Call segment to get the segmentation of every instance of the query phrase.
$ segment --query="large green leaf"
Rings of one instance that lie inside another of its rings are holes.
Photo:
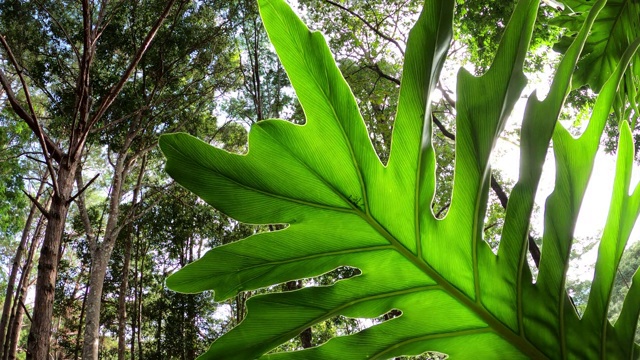
[[[308,287],[297,291],[256,296],[248,300],[248,315],[242,323],[214,343],[203,358],[220,359],[284,358],[323,359],[387,358],[439,350],[457,359],[524,358],[638,358],[639,351],[632,339],[640,309],[639,286],[634,282],[615,328],[605,318],[614,270],[638,211],[638,195],[629,196],[629,129],[623,131],[616,185],[626,185],[612,200],[612,215],[603,240],[593,295],[583,319],[579,319],[566,294],[564,284],[573,229],[601,135],[621,77],[638,44],[629,50],[602,89],[585,135],[574,140],[556,121],[571,83],[571,76],[591,26],[606,1],[596,3],[560,64],[548,96],[542,101],[530,96],[522,125],[520,176],[510,198],[499,250],[496,256],[482,238],[489,186],[491,150],[526,82],[522,69],[539,4],[537,0],[520,0],[507,27],[493,65],[481,78],[459,71],[455,176],[451,207],[445,219],[436,219],[430,207],[435,191],[435,155],[431,142],[430,99],[450,43],[454,0],[429,0],[410,34],[389,164],[384,167],[376,156],[355,102],[320,33],[310,32],[282,0],[260,0],[260,10],[267,32],[290,78],[308,120],[303,127],[279,120],[262,121],[251,128],[247,155],[230,154],[185,134],[164,135],[160,141],[170,175],[219,210],[241,221],[256,224],[288,224],[287,229],[259,234],[215,249],[167,279],[168,287],[181,292],[215,291],[216,300],[228,299],[239,292],[318,275],[342,266],[358,267],[362,274],[327,287]],[[352,335],[335,338],[320,346],[299,352],[263,355],[312,325],[335,316],[376,317],[394,308],[403,315]],[[529,221],[547,149],[552,137],[557,164],[556,189],[547,202],[541,265],[535,285],[526,260]]]
[[[634,0],[609,0],[600,13],[593,27],[576,70],[574,78],[574,86],[589,85],[598,93],[604,84],[615,70],[622,55],[633,41],[640,38],[640,1]],[[561,15],[551,22],[565,29],[565,35],[556,45],[557,50],[564,51],[571,43],[575,35],[579,30],[593,4],[591,0],[562,0],[565,6]],[[629,67],[621,83],[619,96],[616,100],[616,109],[619,117],[629,117],[629,111],[625,115],[624,108],[628,106],[630,110],[635,110],[635,116],[638,116],[640,97],[637,86],[640,82],[640,55],[637,56]]]

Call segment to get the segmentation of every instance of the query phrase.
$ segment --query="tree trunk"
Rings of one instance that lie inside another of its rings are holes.
[[[100,315],[103,286],[107,268],[107,260],[103,252],[105,250],[100,247],[93,253],[89,285],[89,290],[86,303],[86,315],[84,336],[82,360],[97,360],[98,356],[100,340]]]
[[[133,222],[129,222],[129,231],[125,240],[125,250],[122,274],[122,280],[119,292],[118,325],[118,360],[125,360],[126,342],[125,336],[126,330],[126,299],[129,286],[129,270],[130,266],[133,226]],[[138,198],[141,187],[145,169],[146,161],[146,157],[144,155],[138,176],[136,186],[134,189],[130,214],[130,218],[135,218]]]
[[[11,314],[5,347],[4,355],[3,359],[8,359],[12,360],[16,359],[17,349],[21,331],[24,313],[23,301],[30,285],[30,275],[32,268],[35,252],[38,247],[43,236],[43,232],[46,222],[45,216],[41,215],[33,235],[30,247],[22,269],[21,276],[19,282],[19,287]]]
[[[130,348],[131,360],[135,360],[135,345],[136,339],[137,321],[138,295],[137,297],[138,279],[138,271],[139,243],[140,239],[138,233],[136,233],[136,247],[134,260],[133,283],[133,303],[131,317],[131,339]]]
[[[138,355],[138,359],[142,360],[144,355],[142,345],[142,335],[141,335],[143,324],[142,320],[143,306],[143,297],[144,281],[145,259],[144,257],[148,249],[147,245],[142,251],[138,252],[138,257],[142,260],[140,261],[139,276],[139,285],[137,297],[138,301],[137,312],[137,316],[138,330],[137,335]],[[140,241],[140,238],[137,239]]]
[[[304,349],[309,348],[313,346],[312,341],[312,332],[311,328],[307,328],[300,333],[300,338],[301,344]],[[292,291],[300,289],[304,286],[301,280],[295,280],[284,283],[284,291]]]
[[[128,285],[129,270],[131,254],[131,239],[130,234],[127,237],[125,245],[125,253],[122,274],[122,280],[119,291],[118,310],[118,360],[125,360],[126,344],[125,334],[126,332],[126,306],[127,304],[126,299],[129,286]]]
[[[120,214],[120,210],[119,206],[121,202],[123,181],[126,177],[128,170],[125,164],[127,158],[126,153],[121,153],[118,158],[114,167],[109,204],[109,211],[105,231],[104,240],[99,244],[97,238],[89,239],[89,245],[92,259],[91,266],[89,286],[89,292],[86,305],[86,316],[82,360],[98,360],[99,344],[100,315],[103,287],[107,268],[117,236],[119,232],[118,221]]]
[[[188,295],[185,302],[186,308],[186,323],[187,327],[185,337],[186,335],[186,346],[185,357],[190,360],[196,358],[197,329],[196,318],[196,300],[194,295]],[[192,263],[194,260],[194,244],[190,244],[188,251],[188,263]],[[198,248],[202,247],[203,240],[202,237],[198,236],[196,241],[198,241]]]
[[[50,209],[48,213],[48,221],[39,260],[34,307],[34,314],[28,339],[26,359],[47,360],[50,343],[50,337],[52,318],[60,245],[69,208],[75,170],[79,161],[65,156],[62,160],[57,175],[58,191],[53,193]]]
[[[22,260],[22,255],[26,246],[31,230],[33,220],[36,214],[37,208],[35,204],[32,204],[22,232],[21,240],[15,254],[7,285],[6,294],[1,317],[0,318],[0,350],[4,349],[5,339],[9,317],[12,306],[14,292],[14,288],[18,271]],[[39,188],[39,189],[34,200],[38,201],[44,189],[45,180],[44,175]]]
[[[85,287],[85,292],[84,292],[80,315],[78,323],[78,328],[76,337],[76,341],[74,353],[74,360],[78,360],[80,355],[81,350],[81,346],[82,332],[84,321],[83,323],[86,307],[86,303],[89,290],[89,284],[87,283]]]
[[[164,296],[162,296],[164,291],[162,288],[160,291],[161,295],[159,301],[159,306],[157,322],[156,341],[156,358],[162,358],[161,353],[162,355],[162,325],[164,313],[164,302],[163,300]],[[166,270],[164,273],[164,278],[166,278]]]

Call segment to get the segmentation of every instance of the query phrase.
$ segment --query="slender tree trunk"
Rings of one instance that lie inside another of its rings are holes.
[[[307,328],[300,333],[300,340],[303,348],[309,348],[313,346],[312,341],[312,332],[311,328]],[[284,291],[291,291],[303,288],[303,284],[301,280],[295,280],[284,283]]]
[[[162,358],[161,353],[162,355],[162,326],[164,314],[164,305],[162,293],[165,291],[162,288],[160,291],[161,294],[159,302],[160,302],[157,321],[156,342],[156,358]],[[166,271],[164,271],[164,278],[166,278]]]
[[[135,360],[135,347],[137,327],[137,318],[138,298],[137,294],[138,280],[138,264],[139,250],[138,252],[139,244],[139,235],[140,234],[136,233],[136,247],[134,260],[133,285],[133,302],[131,318],[131,339],[130,348],[131,360]]]
[[[118,325],[118,360],[125,360],[126,342],[125,336],[126,330],[126,299],[129,287],[129,274],[133,228],[133,222],[129,222],[129,231],[125,240],[125,250],[122,274],[122,280],[119,291]],[[138,198],[144,175],[146,160],[146,156],[142,158],[142,162],[138,176],[136,186],[134,189],[131,208],[130,217],[135,219]]]
[[[19,282],[19,287],[9,323],[8,336],[5,346],[5,355],[2,359],[8,359],[12,360],[16,359],[17,349],[21,331],[24,313],[23,301],[30,285],[30,274],[32,269],[35,252],[38,247],[43,236],[43,229],[45,228],[46,220],[45,215],[41,215],[36,227],[26,259],[22,269],[21,276]]]
[[[144,264],[145,266],[144,256],[146,253],[146,248],[145,251],[139,254],[139,256],[142,256],[140,264],[140,268],[139,287],[137,296],[138,300],[137,318],[138,326],[137,340],[138,348],[138,359],[141,360],[143,359],[142,334],[141,336],[143,324],[142,320],[143,306],[143,297],[142,297],[144,282]]]
[[[6,294],[1,317],[0,318],[0,349],[4,349],[5,339],[9,317],[12,306],[14,292],[14,288],[18,271],[22,260],[22,256],[31,232],[32,223],[38,209],[36,205],[32,204],[22,232],[21,240],[15,254],[7,285]],[[38,201],[44,189],[45,181],[44,175],[35,199]]]
[[[100,247],[93,253],[89,285],[89,290],[86,303],[86,315],[84,337],[82,360],[97,360],[98,356],[100,340],[100,315],[103,286],[107,268],[107,261],[103,252],[105,250]]]
[[[81,345],[82,333],[84,322],[83,323],[86,307],[86,303],[89,290],[89,284],[87,283],[85,287],[85,292],[84,292],[80,315],[78,323],[78,328],[76,337],[76,341],[74,353],[74,360],[78,360],[82,349]]]
[[[114,179],[110,211],[107,222],[107,227],[105,231],[105,238],[101,244],[97,244],[91,252],[91,256],[92,260],[89,284],[89,291],[86,303],[86,316],[83,349],[82,360],[97,360],[99,355],[100,333],[100,315],[104,281],[108,265],[119,230],[116,228],[119,211],[118,209],[121,196],[121,175],[115,174]]]
[[[129,286],[128,283],[129,272],[131,253],[131,238],[128,234],[125,245],[125,253],[122,274],[122,280],[119,291],[118,312],[118,360],[125,360],[126,344],[126,340],[125,336],[126,332],[126,306],[127,304],[126,299]]]
[[[28,338],[26,359],[47,360],[50,343],[52,313],[61,241],[70,203],[74,200],[71,196],[75,171],[81,159],[89,132],[114,102],[129,78],[135,71],[148,48],[177,0],[168,0],[162,12],[148,32],[120,79],[96,105],[93,110],[92,85],[90,79],[91,67],[97,47],[97,38],[103,25],[104,16],[94,16],[96,7],[99,15],[106,10],[107,1],[101,1],[99,6],[92,6],[92,2],[85,0],[82,4],[82,40],[83,46],[76,83],[76,101],[71,128],[68,134],[68,147],[66,151],[58,147],[57,142],[51,139],[43,130],[39,123],[30,98],[27,94],[26,100],[31,111],[27,112],[13,92],[11,83],[0,68],[0,83],[13,110],[30,128],[38,139],[54,184],[54,190],[38,266],[33,320]],[[29,88],[19,66],[6,42],[2,42],[25,90]],[[89,346],[93,347],[93,337],[95,329],[86,332],[89,337]],[[95,314],[87,312],[88,321],[95,322]],[[53,163],[54,159],[57,164],[57,171]]]
[[[40,253],[34,305],[34,314],[28,339],[26,359],[47,360],[49,351],[54,297],[60,247],[69,208],[75,170],[78,164],[78,160],[64,157],[60,164],[57,176],[58,191],[53,194],[50,209],[48,213],[48,221],[43,243]]]
[[[193,295],[188,295],[186,302],[186,322],[187,328],[186,335],[187,339],[186,344],[187,344],[186,351],[186,359],[195,359],[196,351],[196,347],[197,327],[195,319],[196,319],[196,300]],[[194,244],[191,244],[188,249],[189,251],[188,263],[194,262]],[[201,248],[203,240],[199,235],[197,238],[198,244],[198,248]]]
[[[119,231],[118,222],[118,218],[120,214],[119,207],[122,195],[122,191],[123,181],[127,174],[126,159],[126,153],[121,153],[118,157],[115,165],[109,202],[109,212],[103,241],[99,244],[97,238],[90,239],[91,262],[91,266],[89,286],[89,292],[86,305],[86,316],[82,360],[98,360],[100,333],[100,315],[103,287],[107,268]]]

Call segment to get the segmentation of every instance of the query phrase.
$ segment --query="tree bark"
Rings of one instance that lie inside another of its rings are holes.
[[[98,360],[100,337],[100,315],[103,285],[106,273],[107,263],[105,260],[104,249],[100,246],[92,255],[92,262],[90,275],[89,288],[86,304],[86,312],[84,338],[82,357],[83,360],[93,359]]]
[[[128,289],[128,282],[131,252],[131,240],[130,235],[128,235],[125,244],[125,251],[122,275],[122,280],[119,291],[118,310],[118,360],[125,360],[126,344],[126,340],[125,336],[126,330],[126,307],[127,303],[126,300]]]
[[[36,284],[36,289],[33,320],[28,338],[26,359],[44,360],[48,358],[54,299],[60,247],[69,208],[75,170],[78,164],[77,160],[64,156],[59,167],[57,177],[58,191],[53,194],[50,208],[48,212],[48,221],[40,254]]]
[[[129,272],[130,264],[133,229],[133,222],[129,222],[129,231],[125,240],[125,250],[122,274],[122,280],[119,291],[118,322],[118,360],[125,360],[126,344],[125,334],[126,332],[126,301],[129,285]],[[144,175],[146,160],[146,156],[143,157],[138,176],[136,185],[134,189],[130,214],[131,214],[130,218],[135,218],[138,199]]]
[[[78,329],[77,331],[75,348],[74,353],[74,360],[78,360],[82,349],[81,342],[82,333],[84,316],[86,307],[86,303],[89,289],[89,284],[87,283],[85,287],[85,291],[83,297],[78,325]]]
[[[137,318],[138,330],[137,335],[138,355],[138,359],[142,360],[144,355],[142,345],[142,334],[141,336],[142,328],[143,299],[144,274],[145,266],[144,255],[148,249],[148,248],[143,251],[138,253],[138,257],[141,257],[139,273],[138,291],[137,298],[138,302],[137,309]]]
[[[137,294],[138,282],[138,273],[139,241],[140,241],[138,232],[136,232],[136,246],[134,261],[133,284],[133,303],[131,317],[131,339],[130,348],[131,360],[135,360],[136,352],[136,341],[137,319],[138,298]]]
[[[114,245],[119,232],[118,223],[118,218],[120,214],[119,207],[122,195],[122,190],[123,180],[126,176],[127,172],[127,168],[125,165],[126,154],[120,154],[116,162],[111,188],[109,207],[109,212],[103,241],[99,244],[96,238],[90,239],[91,265],[89,288],[86,306],[86,314],[83,349],[82,360],[97,360],[98,356],[100,333],[99,334],[100,322],[100,314],[103,288],[108,262],[111,256]]]
[[[25,109],[12,90],[11,82],[0,68],[0,83],[13,110],[30,128],[38,140],[53,184],[51,208],[47,213],[48,221],[39,260],[34,307],[34,314],[27,345],[26,359],[47,360],[50,345],[51,323],[61,240],[70,204],[75,199],[71,195],[75,170],[81,160],[90,131],[102,117],[115,100],[130,77],[137,67],[177,0],[168,0],[162,12],[139,46],[137,51],[117,83],[112,86],[100,101],[95,102],[92,96],[90,75],[100,30],[104,25],[107,1],[103,1],[97,6],[88,0],[82,0],[82,36],[83,50],[79,63],[75,89],[76,95],[76,102],[67,139],[61,142],[69,144],[66,152],[58,146],[59,141],[54,141],[41,127],[32,101],[29,94],[29,87],[23,74],[22,67],[13,54],[5,38],[0,35],[0,42],[10,63],[18,75],[29,111]],[[95,16],[94,11],[98,7],[99,16]],[[93,103],[98,104],[92,112]],[[80,193],[85,189],[78,189]],[[95,320],[92,314],[91,321]],[[92,359],[97,358],[97,353]]]

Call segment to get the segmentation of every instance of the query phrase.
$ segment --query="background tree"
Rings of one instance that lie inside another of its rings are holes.
[[[158,14],[156,20],[139,42],[138,51],[132,56],[119,60],[126,63],[124,71],[115,75],[117,80],[103,85],[108,89],[101,98],[95,97],[91,74],[100,36],[107,26],[111,13],[119,5],[108,2],[92,3],[86,0],[78,7],[78,3],[54,2],[27,2],[9,1],[3,2],[0,11],[2,23],[1,36],[6,65],[0,73],[0,81],[13,110],[30,128],[40,143],[42,158],[50,173],[52,184],[51,206],[47,211],[40,203],[39,207],[48,219],[44,241],[40,252],[33,319],[30,332],[27,357],[40,360],[47,358],[60,245],[69,207],[77,194],[73,195],[74,176],[83,154],[89,133],[111,105],[134,70],[176,1],[169,1]],[[48,95],[48,106],[43,104],[44,112],[32,100],[30,93],[36,90]],[[25,102],[20,101],[14,93],[13,84],[5,74],[10,71],[18,75],[18,88],[22,90]],[[62,93],[75,96],[55,96],[50,92],[59,87],[63,89]],[[48,71],[51,65],[62,70],[56,73]],[[47,124],[42,123],[41,115],[51,119]],[[52,139],[56,133],[60,136],[58,142]],[[23,41],[25,34],[29,41]],[[77,189],[80,194],[85,189]]]

